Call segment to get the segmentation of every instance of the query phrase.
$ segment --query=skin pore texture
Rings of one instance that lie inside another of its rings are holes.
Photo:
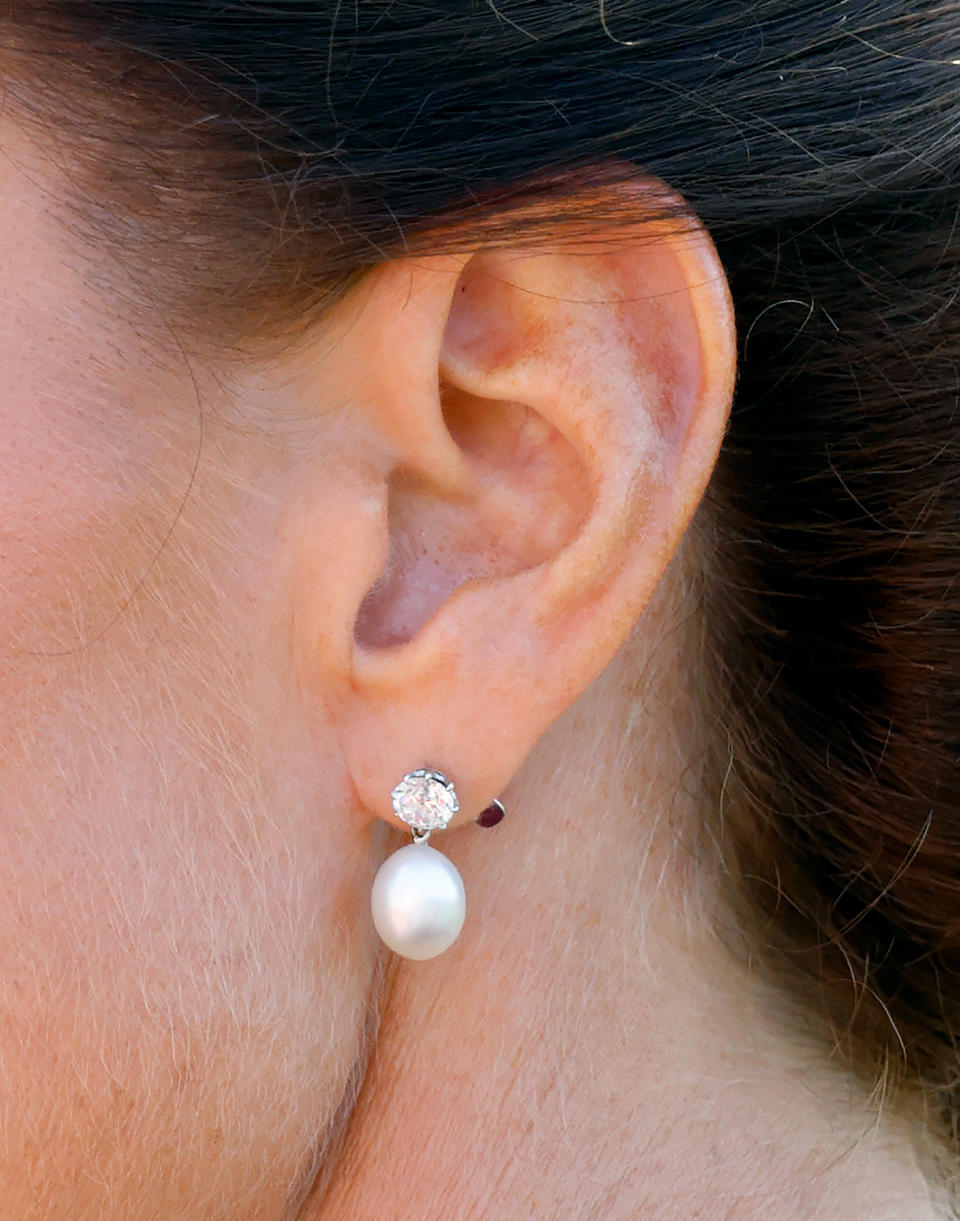
[[[383,267],[278,355],[194,353],[182,334],[150,332],[123,314],[56,214],[57,171],[11,126],[0,127],[0,527],[2,815],[0,819],[0,1215],[31,1220],[490,1218],[788,1218],[911,1221],[946,1215],[930,1184],[921,1117],[848,1076],[760,975],[734,962],[715,931],[719,908],[700,825],[697,769],[705,728],[697,691],[694,542],[679,544],[711,471],[732,389],[732,323],[722,275],[706,235],[649,227],[622,248],[492,251]],[[464,818],[437,842],[464,874],[468,925],[452,951],[423,965],[386,959],[369,924],[372,872],[400,838],[384,823],[390,787],[412,766],[439,765],[457,780]],[[510,814],[495,832],[469,826],[469,819],[501,792]]]

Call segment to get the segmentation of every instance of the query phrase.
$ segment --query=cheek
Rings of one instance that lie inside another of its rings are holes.
[[[283,1202],[322,1146],[358,1047],[355,1032],[362,998],[350,981],[358,974],[326,911],[330,905],[314,867],[303,861],[265,862],[246,847],[196,830],[206,844],[191,860],[174,859],[164,836],[134,827],[132,836],[97,810],[100,826],[40,836],[2,832],[4,902],[0,903],[0,1079],[3,1101],[0,1214],[12,1217],[195,1217],[281,1216]],[[288,910],[294,895],[305,902],[296,912]],[[144,847],[152,850],[149,862],[135,859]],[[82,812],[60,809],[72,823]]]
[[[190,477],[196,442],[182,422],[149,415],[126,375],[97,365],[104,338],[73,317],[58,328],[56,341],[44,337],[43,318],[21,308],[16,314],[0,314],[0,648],[10,651],[61,652],[81,647],[102,631],[134,591],[164,539]],[[31,319],[37,321],[37,333],[30,335]]]
[[[46,166],[0,120],[0,576],[0,652],[77,650],[103,631],[133,593],[169,531],[179,502],[189,482],[198,440],[199,404],[151,354],[140,336],[88,284],[89,272],[49,209],[63,187],[45,180]]]
[[[134,1217],[275,1218],[319,1157],[361,1049],[375,945],[366,908],[371,848],[330,803],[347,790],[331,733],[303,726],[289,660],[289,607],[266,565],[277,530],[271,459],[211,409],[201,428],[197,388],[180,360],[164,364],[88,293],[39,192],[0,156],[0,1217],[112,1221]]]
[[[288,689],[266,597],[255,603],[239,598],[233,575],[244,567],[236,547],[208,541],[203,523],[218,518],[199,490],[148,580],[109,630],[93,643],[52,655],[5,649],[0,667],[0,1089],[4,1110],[0,1151],[0,1215],[23,1217],[273,1217],[323,1143],[357,1057],[372,951],[366,907],[367,847],[351,834],[321,787],[324,770],[342,792],[334,749],[299,723],[296,693]],[[66,572],[98,569],[86,527],[57,533],[46,520],[31,537],[38,559],[23,603],[55,597]],[[136,521],[139,510],[128,496],[118,497],[118,521]],[[77,480],[72,488],[78,520],[85,514]]]
[[[256,562],[250,543],[271,533],[257,501],[244,499],[211,426],[197,471],[197,414],[191,383],[118,364],[110,346],[78,307],[55,333],[22,304],[17,315],[0,314],[0,1098],[0,1215],[26,1218],[281,1216],[285,1198],[318,1155],[358,1055],[372,951],[366,908],[367,847],[340,832],[318,778],[326,765],[333,792],[346,789],[316,732],[302,729],[275,624],[282,615],[262,571],[257,599],[244,594]]]

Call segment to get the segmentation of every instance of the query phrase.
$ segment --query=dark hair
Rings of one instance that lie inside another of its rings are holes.
[[[152,299],[248,332],[310,316],[371,265],[424,245],[462,244],[465,234],[538,240],[575,205],[577,188],[643,169],[683,195],[714,235],[731,281],[741,335],[740,378],[729,432],[698,528],[702,559],[703,701],[712,727],[712,835],[747,942],[823,1018],[850,1061],[869,1072],[898,1066],[933,1094],[955,1136],[960,1116],[960,561],[960,314],[960,72],[957,37],[960,5],[762,1],[749,5],[698,0],[506,0],[226,2],[191,0],[22,0],[0,23],[11,91],[52,137],[69,124],[72,148],[93,173],[72,199],[72,223],[114,253],[131,276],[148,269]]]

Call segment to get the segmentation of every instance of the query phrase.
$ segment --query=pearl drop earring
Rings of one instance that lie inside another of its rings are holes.
[[[372,916],[377,932],[390,949],[408,959],[423,960],[435,957],[451,946],[462,929],[466,909],[463,882],[455,866],[441,853],[428,845],[431,832],[444,829],[460,808],[454,785],[443,773],[431,768],[421,768],[406,774],[390,793],[395,814],[412,829],[413,842],[392,854],[383,862],[374,879],[371,897]],[[481,826],[492,826],[503,817],[503,806],[496,800],[476,819]]]

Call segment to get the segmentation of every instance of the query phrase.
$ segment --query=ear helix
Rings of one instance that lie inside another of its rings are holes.
[[[412,830],[413,842],[390,855],[376,872],[371,895],[371,907],[374,926],[385,944],[396,953],[411,960],[425,960],[437,956],[453,944],[462,929],[466,911],[465,894],[461,876],[450,860],[428,844],[432,832],[445,829],[460,807],[453,781],[434,768],[421,768],[406,774],[390,793],[394,814]],[[475,819],[480,826],[492,827],[504,817],[504,806],[496,800]]]

